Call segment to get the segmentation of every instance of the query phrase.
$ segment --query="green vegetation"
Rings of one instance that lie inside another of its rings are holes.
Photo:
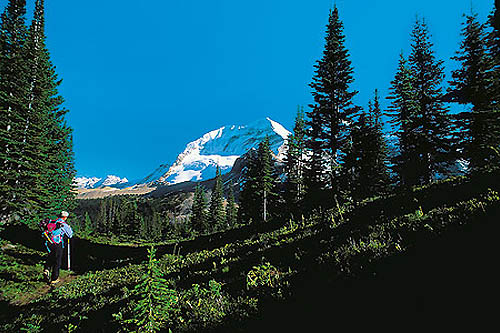
[[[276,221],[268,221],[272,228],[266,231],[256,232],[211,249],[199,248],[183,255],[166,254],[157,259],[151,253],[147,263],[136,265],[127,265],[119,268],[86,273],[75,277],[47,294],[40,293],[22,306],[23,311],[16,311],[17,316],[2,328],[16,331],[27,325],[57,328],[73,325],[76,331],[84,331],[93,327],[94,318],[106,318],[106,329],[113,331],[121,329],[134,329],[141,321],[140,309],[151,303],[147,303],[148,288],[144,288],[145,282],[158,287],[148,289],[166,297],[154,297],[149,300],[161,300],[156,318],[159,328],[175,331],[194,331],[217,326],[228,320],[238,320],[258,312],[260,302],[270,298],[281,299],[294,290],[294,280],[309,271],[319,268],[328,270],[340,276],[358,276],[369,270],[381,260],[426,244],[416,243],[418,237],[435,237],[468,224],[493,218],[500,208],[499,184],[494,181],[500,175],[496,172],[475,177],[458,177],[414,188],[409,192],[376,197],[362,201],[357,206],[347,205],[319,213],[303,220],[291,220],[282,225]],[[41,266],[35,272],[41,273]],[[12,307],[16,302],[11,299]]]

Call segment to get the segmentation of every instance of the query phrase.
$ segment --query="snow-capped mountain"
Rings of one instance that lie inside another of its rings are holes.
[[[74,179],[75,186],[79,189],[91,189],[105,187],[116,187],[118,188],[127,186],[129,182],[127,178],[121,178],[117,176],[113,175],[109,175],[105,178],[101,178],[93,177],[89,178],[85,177],[78,177]]]
[[[223,174],[230,171],[237,158],[254,148],[268,136],[272,150],[278,160],[283,159],[286,149],[286,140],[291,133],[280,124],[268,118],[264,118],[245,126],[228,125],[207,133],[195,141],[190,142],[172,165],[163,164],[146,178],[139,182],[143,184],[152,184],[171,185],[187,181],[197,181],[209,179],[215,177],[217,164]]]
[[[87,178],[89,177],[75,177],[73,181],[75,186],[79,189],[84,189],[93,188],[95,184],[99,182],[101,179],[102,178],[93,177]]]
[[[117,176],[113,175],[108,175],[108,176],[99,182],[94,185],[96,187],[108,186],[112,186],[119,187],[120,185],[124,185],[129,183],[128,179],[126,178],[121,178]]]
[[[196,181],[207,180],[215,177],[217,165],[223,174],[230,172],[237,159],[252,149],[257,147],[268,135],[271,149],[277,160],[283,160],[287,147],[287,139],[290,134],[282,125],[268,118],[264,118],[247,125],[230,125],[208,132],[198,139],[189,143],[182,153],[178,155],[174,163],[160,165],[153,173],[141,180],[129,182],[126,178],[110,175],[105,178],[89,177],[81,177],[75,178],[74,182],[77,188],[82,189],[113,188],[118,189],[144,187],[160,185],[173,185],[188,181]]]

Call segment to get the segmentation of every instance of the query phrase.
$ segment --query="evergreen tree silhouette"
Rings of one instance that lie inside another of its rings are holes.
[[[207,203],[204,190],[200,184],[198,184],[195,190],[193,201],[191,217],[191,225],[193,229],[199,233],[206,232],[208,228],[207,213]]]
[[[311,85],[314,103],[310,105],[311,111],[307,113],[308,121],[307,145],[311,152],[306,174],[307,191],[306,198],[310,205],[314,205],[323,190],[330,192],[332,198],[340,192],[340,163],[349,129],[349,125],[354,115],[361,109],[353,104],[353,98],[358,92],[354,90],[350,90],[350,86],[354,80],[352,67],[348,51],[345,45],[345,37],[343,31],[343,25],[340,19],[336,5],[329,15],[323,56],[315,66],[315,73]]]
[[[461,112],[458,117],[461,127],[460,140],[464,158],[469,162],[469,172],[480,171],[489,165],[494,154],[490,147],[495,145],[494,114],[494,88],[495,83],[493,78],[494,60],[489,54],[486,39],[487,35],[484,25],[480,24],[476,14],[466,15],[461,35],[463,39],[456,56],[452,58],[460,63],[460,67],[452,72],[451,91],[454,101],[461,104],[472,104],[470,112]]]
[[[219,166],[217,166],[216,173],[215,181],[211,196],[209,212],[209,223],[212,230],[218,231],[224,229],[225,221],[224,196],[223,198],[223,188],[221,172]]]

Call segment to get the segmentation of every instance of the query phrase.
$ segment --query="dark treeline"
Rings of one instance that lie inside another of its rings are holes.
[[[10,0],[0,18],[0,222],[4,223],[9,221],[22,219],[34,221],[44,215],[53,213],[62,209],[70,210],[74,207],[72,185],[75,173],[72,146],[72,131],[65,122],[66,109],[62,108],[63,100],[57,90],[60,83],[45,43],[44,12],[44,0],[36,0],[34,15],[30,25],[26,26],[26,0]]]
[[[75,211],[76,215],[72,224],[81,236],[93,239],[111,239],[119,237],[120,240],[139,241],[145,240],[150,241],[161,241],[167,239],[178,239],[190,237],[193,231],[187,217],[180,217],[173,213],[175,208],[165,204],[164,200],[142,198],[135,196],[113,196],[100,199],[79,200]]]
[[[229,188],[226,196],[224,196],[222,180],[220,170],[218,170],[214,186],[210,193],[199,184],[196,188],[191,208],[191,214],[182,214],[180,207],[187,204],[190,200],[190,194],[178,194],[160,198],[130,196],[113,196],[100,199],[94,199],[78,200],[78,204],[73,224],[79,234],[85,237],[93,239],[112,239],[134,241],[157,241],[186,239],[195,236],[226,230],[237,225],[237,208],[233,188]]]

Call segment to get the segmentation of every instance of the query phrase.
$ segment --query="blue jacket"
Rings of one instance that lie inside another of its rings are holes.
[[[63,233],[69,238],[72,238],[73,234],[73,230],[72,229],[63,219],[60,218],[56,220],[56,224],[59,223],[61,223],[62,226],[60,227],[63,229]]]

